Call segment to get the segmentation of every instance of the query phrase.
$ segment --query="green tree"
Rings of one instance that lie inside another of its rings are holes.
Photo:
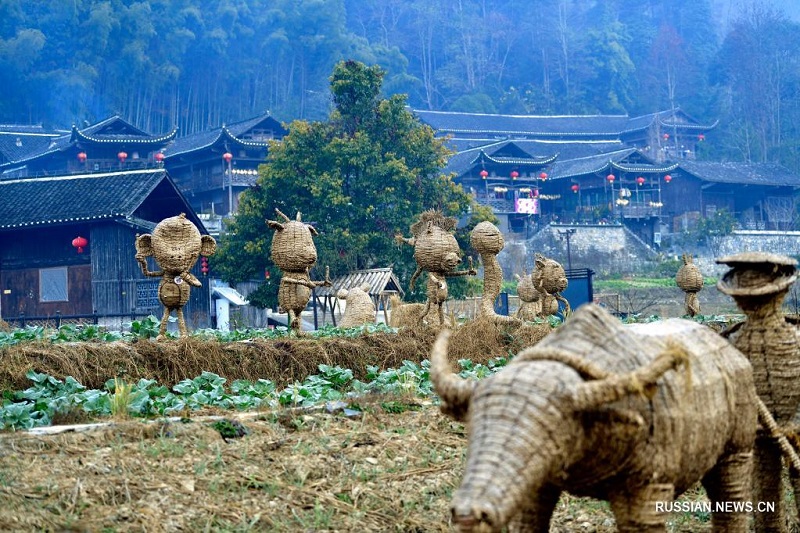
[[[266,266],[277,280],[279,273],[269,259],[272,233],[265,225],[265,219],[275,219],[275,207],[290,216],[299,210],[305,221],[314,225],[320,234],[315,239],[318,253],[316,280],[324,267],[330,267],[331,276],[358,269],[392,266],[401,280],[409,280],[415,268],[412,251],[395,243],[395,234],[407,234],[418,213],[436,207],[451,216],[463,214],[469,205],[469,196],[440,171],[450,153],[429,127],[421,124],[406,108],[405,96],[396,95],[385,100],[379,97],[384,70],[355,61],[337,63],[330,81],[335,108],[325,122],[294,121],[289,128],[289,136],[271,145],[267,163],[261,167],[256,187],[243,194],[239,212],[230,224],[230,233],[221,239],[219,257],[216,262],[224,278],[234,283],[260,276]],[[278,283],[265,283],[249,299],[258,306],[274,305]]]

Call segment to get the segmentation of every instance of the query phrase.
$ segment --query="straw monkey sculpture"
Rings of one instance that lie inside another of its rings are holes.
[[[297,213],[295,220],[291,220],[276,207],[276,212],[285,222],[267,220],[267,225],[275,231],[271,247],[271,259],[283,271],[278,293],[279,306],[289,314],[290,329],[299,334],[301,330],[301,313],[310,300],[313,288],[321,286],[331,286],[327,267],[325,281],[311,281],[309,270],[316,264],[317,252],[312,237],[319,234],[315,228],[301,221],[301,212]]]
[[[452,277],[470,275],[474,275],[478,272],[472,267],[472,262],[470,257],[470,269],[463,271],[454,270],[461,261],[460,249],[456,240],[452,233],[455,229],[457,221],[454,217],[445,217],[441,212],[434,210],[427,210],[420,215],[420,220],[411,226],[412,237],[408,239],[399,234],[395,238],[398,243],[404,243],[414,247],[414,258],[418,265],[410,281],[410,286],[412,290],[419,275],[426,269],[429,273],[427,288],[428,303],[420,320],[423,321],[433,306],[438,310],[439,324],[445,323],[442,304],[447,299],[447,288],[446,277]]]
[[[168,321],[171,311],[175,311],[177,316],[179,331],[182,336],[187,336],[188,332],[183,312],[183,306],[188,302],[190,295],[190,286],[201,287],[201,283],[190,271],[200,255],[209,256],[216,252],[216,241],[210,235],[201,235],[196,226],[186,219],[186,215],[182,213],[177,216],[164,219],[157,225],[152,234],[138,235],[135,242],[136,253],[135,257],[145,277],[162,277],[158,290],[158,297],[165,309],[161,322],[157,339],[163,339],[166,332]],[[153,256],[161,270],[149,271],[146,258]]]
[[[502,371],[478,382],[462,379],[450,370],[446,354],[449,331],[441,332],[432,350],[430,375],[444,412],[467,422],[469,440],[464,478],[451,503],[452,520],[460,531],[499,531],[510,524],[511,530],[546,532],[561,491],[610,501],[619,532],[666,531],[665,514],[659,513],[655,502],[669,502],[700,480],[712,501],[749,502],[749,480],[757,414],[751,365],[739,351],[712,330],[691,320],[673,319],[654,324],[625,325],[593,303],[580,307],[568,321],[534,346],[521,351]],[[715,513],[711,516],[714,531],[747,532],[747,513]]]

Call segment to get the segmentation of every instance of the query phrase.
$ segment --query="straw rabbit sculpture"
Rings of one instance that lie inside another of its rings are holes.
[[[468,424],[468,446],[465,473],[451,503],[452,520],[460,531],[509,529],[546,533],[556,504],[562,492],[609,500],[620,532],[666,531],[665,514],[659,512],[655,502],[669,502],[700,480],[712,501],[749,502],[749,479],[757,416],[755,391],[750,363],[737,349],[707,327],[684,319],[626,326],[599,307],[590,303],[578,309],[566,323],[532,347],[523,350],[501,371],[478,382],[464,379],[451,371],[447,356],[448,331],[441,332],[432,350],[430,375],[444,412]],[[746,532],[747,513],[715,513],[711,516],[714,531]]]
[[[285,222],[267,220],[267,225],[275,231],[271,247],[271,259],[283,271],[278,293],[278,301],[281,308],[289,314],[290,329],[300,335],[301,330],[301,313],[311,299],[312,289],[322,286],[331,286],[327,267],[325,281],[311,281],[309,270],[316,264],[317,252],[312,237],[319,234],[315,228],[301,221],[301,213],[298,212],[294,221],[290,220],[286,215],[276,208],[276,212]]]
[[[474,275],[478,272],[472,267],[472,261],[470,257],[470,269],[462,271],[454,270],[461,261],[461,252],[453,234],[457,221],[454,217],[445,217],[441,212],[434,210],[427,210],[420,215],[420,220],[411,226],[412,238],[406,238],[401,235],[396,235],[396,242],[404,243],[414,247],[414,258],[417,264],[417,268],[410,281],[410,287],[413,291],[416,280],[424,269],[429,272],[427,287],[428,300],[424,313],[420,319],[422,323],[432,308],[436,308],[440,326],[444,321],[444,314],[442,306],[448,295],[446,278],[469,275]]]
[[[347,301],[344,316],[339,326],[343,328],[347,328],[359,326],[375,322],[376,310],[375,304],[369,294],[370,286],[368,283],[364,283],[359,286],[350,288],[349,290],[341,289],[337,292],[337,298]]]
[[[200,255],[209,256],[216,252],[216,242],[210,235],[201,235],[195,224],[186,219],[185,213],[162,220],[155,228],[152,234],[137,235],[135,243],[136,253],[135,257],[145,277],[162,277],[158,290],[159,300],[165,308],[161,322],[157,339],[164,339],[170,314],[174,310],[177,314],[179,333],[183,336],[187,336],[188,332],[183,312],[183,306],[188,302],[190,295],[190,286],[201,287],[201,282],[190,271]],[[153,257],[161,270],[149,271],[146,257]]]
[[[550,315],[555,315],[559,309],[559,301],[563,303],[565,316],[569,314],[571,310],[568,301],[559,294],[567,288],[568,284],[565,272],[562,265],[556,261],[537,253],[535,256],[535,267],[531,275],[531,280],[536,290],[540,293],[541,303],[540,318],[544,318]]]

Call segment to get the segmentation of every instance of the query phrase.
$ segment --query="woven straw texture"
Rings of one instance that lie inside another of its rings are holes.
[[[526,321],[534,321],[541,313],[542,308],[541,295],[535,288],[530,275],[524,272],[522,276],[516,275],[517,282],[517,291],[520,301],[520,305],[516,314],[517,318]]]
[[[560,299],[565,302],[565,307],[569,310],[568,303],[560,297],[560,292],[564,291],[567,287],[568,283],[565,272],[562,265],[556,261],[537,253],[535,256],[535,268],[531,275],[531,279],[534,286],[539,292],[541,296],[541,304],[540,317],[543,318],[558,313],[559,307],[558,301]]]
[[[275,232],[271,248],[271,259],[282,271],[301,272],[314,266],[317,260],[317,252],[308,226],[302,222],[290,221],[283,224],[283,230]]]
[[[420,268],[424,270],[438,272],[447,272],[455,268],[460,261],[460,250],[457,242],[453,234],[457,222],[455,218],[443,216],[439,211],[430,210],[423,212],[420,216],[420,220],[411,226],[411,230],[414,237],[414,258]]]
[[[484,269],[484,284],[480,310],[480,316],[495,316],[494,303],[501,292],[503,277],[502,269],[496,257],[504,247],[504,240],[502,234],[495,225],[487,221],[483,221],[476,225],[470,236],[470,241],[473,248],[480,254]]]
[[[665,515],[655,514],[655,501],[671,501],[701,479],[712,501],[748,501],[751,459],[757,416],[750,364],[740,352],[707,327],[682,319],[625,326],[593,303],[580,307],[564,324],[534,346],[521,352],[501,372],[477,382],[464,380],[451,372],[446,355],[446,336],[439,336],[431,356],[431,377],[445,411],[467,419],[469,442],[465,475],[453,498],[452,506],[455,524],[485,525],[495,531],[512,522],[526,531],[546,531],[560,491],[610,500],[619,531],[665,531]],[[714,530],[746,532],[747,514],[713,514]]]
[[[683,264],[679,269],[676,275],[676,283],[678,287],[687,292],[699,292],[703,287],[703,277],[701,271],[693,262],[692,256],[687,254],[682,255]]]
[[[794,326],[788,323],[782,312],[784,298],[797,276],[795,262],[792,258],[759,253],[747,253],[723,258],[716,261],[732,267],[718,283],[718,290],[732,296],[739,307],[746,315],[746,321],[722,333],[750,360],[757,393],[778,425],[784,426],[792,420],[800,403],[800,352],[798,344],[798,333]],[[756,448],[754,478],[754,500],[776,502],[776,513],[756,513],[755,524],[756,531],[785,531],[785,513],[783,502],[782,452],[777,441],[767,434],[759,436]]]
[[[340,324],[340,327],[346,328],[358,326],[365,324],[370,324],[375,322],[376,308],[374,303],[368,292],[370,288],[370,284],[362,284],[361,286],[355,287],[348,290],[342,290],[337,293],[337,297],[346,300],[346,307],[345,312]]]

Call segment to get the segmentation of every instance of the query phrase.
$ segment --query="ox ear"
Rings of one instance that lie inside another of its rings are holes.
[[[266,224],[275,231],[280,232],[284,230],[284,228],[283,224],[279,223],[280,222],[270,220],[266,220]]]
[[[589,410],[596,409],[604,405],[615,402],[631,394],[639,394],[651,398],[657,390],[657,381],[668,371],[677,368],[688,361],[688,353],[682,348],[676,344],[670,345],[649,364],[626,374],[620,375],[616,374],[600,379],[589,381],[580,385],[571,394],[571,402],[576,410]]]
[[[306,224],[306,226],[309,230],[312,235],[314,236],[318,236],[319,234],[317,230],[311,225],[310,224]]]
[[[208,235],[203,235],[201,238],[201,247],[200,254],[206,256],[210,256],[215,254],[216,248],[216,242],[212,236]]]
[[[154,255],[154,251],[152,245],[152,234],[143,234],[136,237],[135,246],[137,255],[152,256]]]

